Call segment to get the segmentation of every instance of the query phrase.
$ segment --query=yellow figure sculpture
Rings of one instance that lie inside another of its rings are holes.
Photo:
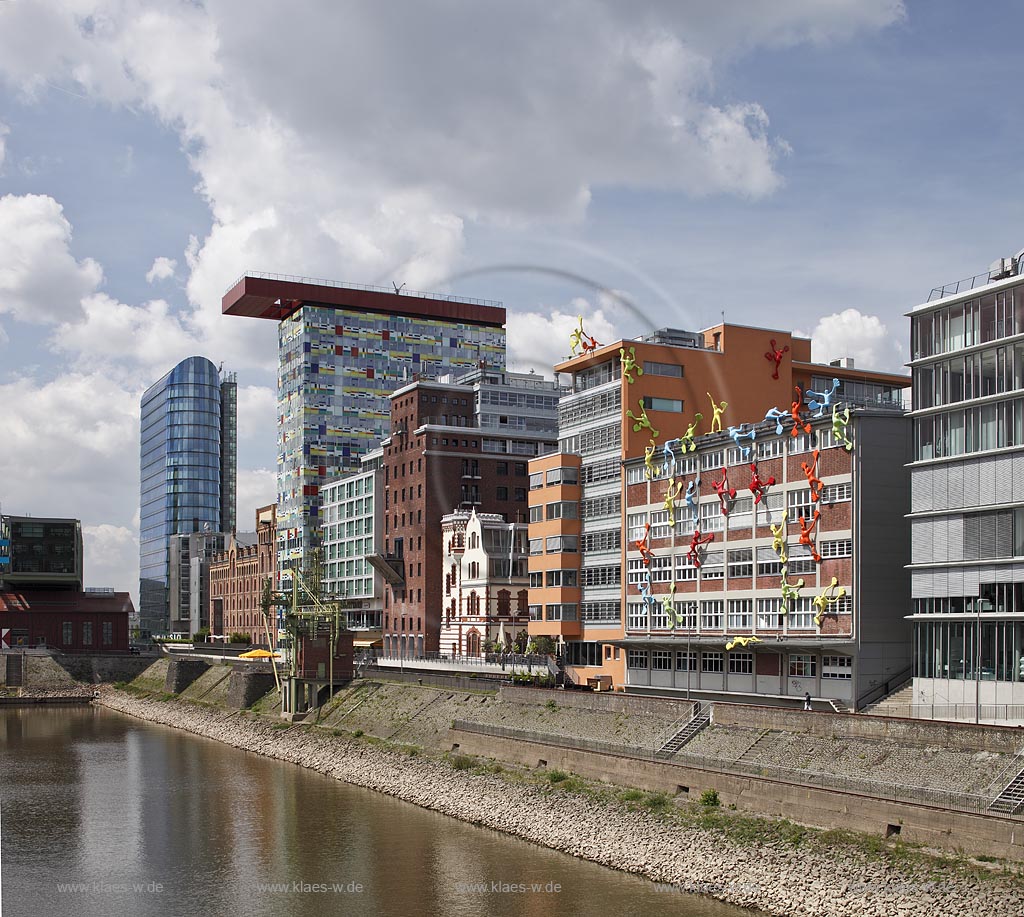
[[[800,597],[800,591],[804,586],[804,580],[802,578],[792,583],[787,580],[788,571],[787,567],[783,565],[780,583],[780,587],[782,599],[780,606],[780,614],[784,615],[788,613],[790,601],[797,601]]]
[[[772,544],[772,548],[779,557],[782,564],[785,565],[787,561],[786,539],[787,535],[787,518],[788,510],[783,510],[779,526],[769,523],[769,527],[773,535]]]
[[[683,480],[676,481],[674,477],[670,477],[666,494],[663,504],[668,513],[670,527],[674,528],[675,524],[675,502],[681,495],[684,488]]]
[[[570,334],[571,354],[576,356],[581,349],[581,345],[583,338],[583,325],[582,316],[578,316],[578,325]]]
[[[729,639],[725,646],[726,651],[730,651],[737,645],[744,647],[754,643],[762,642],[758,637],[754,636],[744,637],[737,636]]]
[[[676,627],[676,616],[674,608],[674,599],[676,588],[675,582],[670,584],[669,591],[662,596],[660,600],[664,611],[671,623],[670,627],[673,629]]]
[[[695,451],[696,447],[696,427],[703,418],[702,414],[698,412],[694,414],[694,420],[688,427],[684,435],[679,438],[681,452],[690,451]]]
[[[649,480],[653,480],[658,474],[658,468],[653,460],[656,449],[656,443],[654,439],[650,439],[650,446],[645,447],[645,477]]]
[[[847,428],[850,417],[850,410],[848,405],[843,412],[839,412],[838,405],[833,405],[832,414],[832,428],[833,436],[837,443],[842,444],[847,451],[852,451],[853,445],[847,434]]]
[[[643,429],[647,429],[651,431],[652,438],[656,439],[659,435],[659,431],[653,427],[648,417],[642,399],[637,402],[640,409],[640,415],[634,415],[631,409],[626,412],[627,416],[634,421],[633,432],[639,432]]]
[[[643,375],[643,368],[639,366],[635,359],[635,347],[630,345],[628,354],[625,348],[620,348],[621,375],[631,384],[634,382],[633,373],[635,372],[638,377]]]
[[[833,576],[829,585],[823,592],[811,602],[817,609],[815,616],[815,625],[820,627],[822,617],[827,611],[827,606],[831,604],[836,604],[846,595],[846,591],[845,587],[838,587],[838,581],[837,577]]]
[[[710,427],[710,432],[721,432],[722,428],[722,423],[721,418],[725,410],[728,406],[727,402],[723,401],[717,404],[711,394],[707,393],[710,401],[713,414]]]

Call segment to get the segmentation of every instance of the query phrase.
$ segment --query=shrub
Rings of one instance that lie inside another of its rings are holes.
[[[560,783],[566,780],[570,776],[565,772],[557,769],[549,772],[548,779],[552,784]]]
[[[474,762],[471,757],[464,755],[453,755],[450,760],[452,767],[456,770],[469,770],[474,766]]]
[[[230,634],[229,641],[232,644],[248,644],[251,642],[249,635],[239,632],[234,632]]]
[[[699,798],[700,805],[709,808],[719,807],[721,804],[719,796],[716,789],[708,789],[703,792]]]
[[[670,802],[667,796],[662,793],[652,793],[645,799],[643,804],[647,807],[653,810],[657,810],[662,809],[668,806]]]
[[[351,734],[355,737],[358,738],[363,736],[365,732],[361,729],[357,729]]]
[[[630,789],[621,794],[621,800],[628,802],[633,802],[642,800],[644,797],[644,793],[637,789]]]
[[[558,710],[558,705],[554,699],[547,701],[545,705],[548,710],[553,711]]]

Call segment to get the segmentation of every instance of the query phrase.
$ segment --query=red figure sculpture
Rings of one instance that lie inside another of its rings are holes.
[[[688,558],[695,567],[699,568],[702,563],[698,552],[702,545],[708,544],[714,540],[714,533],[710,533],[706,536],[702,536],[699,529],[695,529],[692,535],[690,545],[687,554]]]
[[[779,377],[779,367],[784,354],[790,350],[789,346],[785,345],[782,350],[777,349],[775,339],[771,339],[770,343],[771,351],[765,353],[765,358],[774,364],[774,371],[772,377],[777,380]]]
[[[804,433],[810,434],[811,430],[811,424],[807,421],[801,421],[800,414],[800,410],[803,405],[803,393],[799,386],[795,386],[794,389],[797,395],[796,400],[792,402],[791,409],[791,414],[794,424],[791,434],[794,437],[798,436],[801,426]]]
[[[649,547],[650,529],[650,523],[645,523],[645,533],[642,539],[635,541],[635,547],[640,552],[644,565],[649,567],[653,553]]]
[[[817,477],[817,465],[820,451],[816,449],[812,452],[813,460],[810,465],[804,462],[801,465],[810,487],[812,501],[817,502],[820,498],[821,493],[824,486],[822,481]]]
[[[758,470],[757,463],[755,462],[750,465],[751,471],[751,479],[749,489],[753,495],[755,504],[760,503],[763,496],[765,496],[768,488],[775,485],[776,482],[774,476],[770,476],[766,481],[762,481],[759,475]]]
[[[727,474],[727,469],[722,467],[722,479],[719,481],[712,481],[712,487],[721,500],[721,514],[727,517],[731,505],[731,501],[735,500],[737,490],[729,485]]]
[[[812,522],[808,525],[803,515],[800,515],[798,520],[800,529],[799,543],[808,546],[810,549],[812,557],[816,563],[821,563],[821,555],[817,552],[816,545],[811,536],[815,529],[820,519],[820,510],[815,508],[812,519]]]

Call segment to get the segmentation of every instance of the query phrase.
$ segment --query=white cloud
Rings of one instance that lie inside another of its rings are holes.
[[[235,367],[270,365],[273,346],[263,323],[222,318],[219,299],[232,279],[248,269],[386,283],[395,279],[426,288],[449,275],[463,250],[465,223],[579,219],[597,187],[621,187],[764,196],[780,186],[778,163],[789,147],[769,131],[768,115],[755,99],[715,103],[715,69],[750,48],[842,39],[860,30],[882,28],[904,15],[896,0],[781,0],[777,3],[683,4],[647,0],[634,4],[527,1],[521,5],[406,4],[398,16],[391,4],[340,5],[319,0],[284,18],[276,7],[231,0],[163,7],[138,0],[56,0],[48,4],[7,4],[0,36],[0,74],[30,97],[52,82],[116,105],[143,106],[178,132],[213,216],[213,228],[188,253],[188,295],[198,311],[190,322],[204,343]],[[283,47],[302,47],[285,68],[266,66]]]
[[[0,198],[0,286],[0,314],[6,313],[24,322],[48,323],[77,318],[82,315],[81,300],[97,289],[104,277],[100,265],[91,259],[76,261],[70,250],[72,230],[60,204],[51,197],[31,194],[22,196],[8,195]]]
[[[277,399],[276,390],[267,386],[243,385],[238,386],[238,434],[240,439],[249,438],[264,441],[275,442],[277,433]]]
[[[237,531],[255,531],[255,513],[258,508],[276,503],[277,499],[276,472],[268,469],[255,469],[243,470],[238,471],[237,490]]]
[[[4,163],[6,148],[6,143],[5,139],[8,134],[9,136],[9,127],[2,122],[0,122],[0,169],[1,171]]]
[[[569,358],[571,348],[570,335],[579,325],[579,316],[583,317],[584,332],[604,345],[618,340],[619,336],[602,308],[595,309],[586,299],[576,298],[570,305],[571,311],[556,309],[551,312],[508,312],[506,330],[508,346],[507,362],[510,369],[521,371],[533,370],[551,378],[553,365]]]
[[[146,281],[151,284],[158,280],[164,280],[174,277],[177,266],[177,261],[166,257],[160,256],[155,259],[152,266],[145,276]]]
[[[138,608],[138,586],[139,546],[137,528],[102,523],[97,525],[83,525],[84,577],[86,586],[111,586],[120,591],[126,591],[132,594],[134,605]]]
[[[852,357],[859,368],[893,372],[904,372],[906,356],[900,335],[894,335],[878,316],[864,314],[852,307],[843,311],[822,317],[812,332],[796,331],[798,335],[812,338],[813,359],[817,362],[827,362],[845,357]]]

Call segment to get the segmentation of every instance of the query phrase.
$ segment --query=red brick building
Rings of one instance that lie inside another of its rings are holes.
[[[483,367],[454,381],[417,381],[396,391],[391,398],[391,436],[384,441],[384,555],[368,558],[384,576],[384,654],[411,658],[439,651],[445,586],[441,518],[457,508],[499,514],[508,522],[528,522],[528,459],[555,448],[559,389],[555,383],[534,374],[517,374]]]
[[[245,633],[252,644],[265,646],[267,642],[267,628],[264,622],[261,605],[265,582],[270,578],[272,583],[276,583],[276,506],[270,505],[257,509],[256,514],[257,544],[241,545],[233,534],[225,552],[214,556],[210,564],[210,604],[209,617],[211,634],[229,636],[234,633]],[[271,649],[275,649],[277,642],[276,620],[269,624]]]
[[[129,617],[134,610],[129,593],[110,590],[87,592],[76,589],[20,588],[0,589],[0,635],[4,648],[43,646],[65,652],[127,652],[129,648]]]

